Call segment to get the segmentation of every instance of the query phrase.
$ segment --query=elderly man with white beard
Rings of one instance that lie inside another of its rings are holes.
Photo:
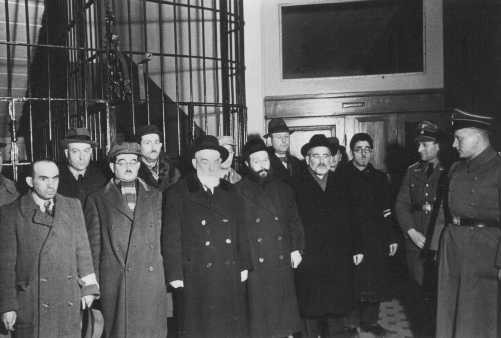
[[[164,209],[164,230],[162,238],[164,258],[166,263],[167,282],[174,288],[174,304],[179,321],[180,337],[212,337],[216,338],[233,337],[246,337],[248,333],[245,290],[245,286],[251,262],[248,241],[241,214],[242,202],[233,185],[220,179],[221,162],[227,159],[228,151],[218,144],[217,138],[213,136],[202,136],[195,145],[192,154],[192,163],[196,172],[180,180],[167,191]]]

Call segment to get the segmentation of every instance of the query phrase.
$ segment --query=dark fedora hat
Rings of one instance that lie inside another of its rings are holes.
[[[161,138],[162,138],[162,134],[161,130],[155,125],[149,124],[148,125],[144,125],[137,128],[136,131],[135,136],[136,142],[140,143],[141,141],[141,137],[145,135],[152,134],[156,134]]]
[[[304,145],[301,149],[301,154],[305,157],[306,157],[309,150],[315,147],[326,147],[330,150],[332,155],[333,155],[337,152],[338,148],[338,147],[335,143],[331,141],[323,134],[316,134],[311,137],[311,138],[309,142]]]
[[[218,151],[220,153],[221,159],[223,162],[228,158],[229,154],[228,150],[219,144],[218,140],[215,136],[209,135],[204,135],[197,139],[192,149],[192,159],[198,151],[209,149]]]
[[[417,135],[415,139],[416,142],[422,142],[431,141],[438,142],[442,135],[442,134],[437,124],[434,123],[429,121],[420,121],[417,125]]]
[[[476,128],[485,130],[489,131],[493,131],[493,127],[495,120],[493,116],[481,114],[475,114],[456,108],[455,108],[451,117],[452,121],[452,127],[453,131],[465,128]]]
[[[290,134],[291,134],[295,131],[291,131],[288,127],[285,122],[282,118],[275,118],[271,119],[268,125],[268,130],[267,134],[264,135],[264,138],[268,138],[271,134],[275,133],[286,132]]]
[[[251,154],[261,151],[267,151],[267,148],[263,140],[259,137],[255,136],[256,137],[249,138],[245,145],[244,145],[242,153],[242,156],[244,160],[248,160]]]
[[[73,128],[68,130],[65,137],[62,141],[62,143],[63,147],[67,147],[68,144],[73,143],[86,143],[92,145],[90,146],[95,146],[95,142],[91,139],[90,131],[86,128]]]

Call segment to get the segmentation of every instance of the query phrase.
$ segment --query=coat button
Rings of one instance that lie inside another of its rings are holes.
[[[40,282],[43,283],[47,282],[48,280],[45,278],[40,278]]]
[[[206,241],[205,244],[205,246],[209,246],[210,245],[210,241]]]
[[[282,240],[282,236],[280,235],[278,235],[277,238],[278,241],[281,241]]]
[[[149,244],[149,248],[154,248],[154,244]]]
[[[72,307],[73,306],[73,302],[70,301],[67,303],[69,307]]]
[[[282,260],[284,259],[284,255],[280,254],[282,255],[279,255],[279,259]]]
[[[204,218],[201,222],[201,225],[204,226],[208,223],[207,222]]]
[[[257,260],[261,263],[263,263],[264,262],[264,258],[261,257]]]
[[[223,223],[228,223],[229,221],[229,220],[225,218],[221,220]]]
[[[257,237],[257,242],[260,243],[264,240],[260,237],[258,239]]]
[[[228,244],[231,244],[232,242],[230,238],[228,238],[224,241]]]
[[[213,262],[210,262],[206,264],[207,269],[208,268],[211,268],[213,264],[211,263]]]
[[[260,223],[261,221],[261,219],[260,218],[256,218],[256,223]]]
[[[154,267],[153,266],[149,266],[148,269],[149,273],[150,272],[154,271]]]
[[[429,184],[428,183],[424,186],[429,187]]]
[[[73,278],[73,276],[71,275],[67,275],[67,279],[70,280],[74,279]]]
[[[42,303],[41,306],[46,309],[50,308],[49,307],[49,305],[45,303]]]
[[[230,265],[231,263],[231,261],[229,260],[227,260],[223,263],[226,265]]]
[[[130,272],[131,270],[130,266],[129,268],[128,266],[126,269],[127,272]]]
[[[279,217],[275,216],[274,219],[275,221],[279,221]]]

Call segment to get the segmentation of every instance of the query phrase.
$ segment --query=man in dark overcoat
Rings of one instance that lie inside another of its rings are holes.
[[[248,239],[242,219],[242,202],[234,187],[226,181],[220,179],[220,165],[228,156],[227,150],[219,145],[215,136],[202,136],[193,147],[192,162],[196,172],[180,180],[167,191],[164,213],[164,233],[162,237],[167,279],[170,285],[175,288],[174,304],[181,337],[206,338],[244,337],[248,336],[245,289],[245,282],[248,277],[248,270],[251,265]]]
[[[250,242],[254,269],[249,272],[248,287],[250,329],[251,337],[259,338],[272,337],[285,337],[301,330],[301,324],[294,282],[294,269],[298,267],[302,259],[300,252],[304,249],[304,233],[292,190],[289,185],[274,177],[270,169],[270,163],[266,147],[261,138],[256,138],[248,141],[243,149],[243,158],[251,173],[235,186],[244,202],[243,213]]]
[[[346,167],[347,180],[350,187],[348,197],[352,212],[352,221],[360,226],[362,244],[364,252],[364,261],[355,270],[357,296],[360,307],[360,328],[377,336],[384,335],[386,330],[378,324],[379,304],[385,297],[388,284],[388,256],[395,256],[398,246],[390,218],[391,214],[391,201],[390,186],[386,174],[374,168],[370,162],[374,144],[372,138],[367,133],[359,133],[354,135],[349,145],[354,159]]]
[[[266,138],[270,138],[271,145],[268,149],[270,159],[271,167],[274,173],[275,177],[281,179],[290,184],[292,181],[292,177],[300,173],[303,166],[302,162],[296,157],[290,154],[290,135],[294,132],[289,129],[285,122],[282,118],[272,118],[268,125],[268,133],[263,136]]]
[[[161,193],[137,178],[140,161],[140,148],[138,143],[124,143],[112,145],[108,156],[110,168],[115,176],[105,186],[88,197],[85,207],[85,215],[93,258],[102,291],[100,303],[104,319],[104,337],[128,338],[133,337],[167,337],[167,295],[163,261],[160,248],[162,199]]]
[[[91,138],[89,131],[85,128],[75,128],[69,130],[63,140],[63,145],[66,162],[60,166],[60,172],[58,192],[64,196],[79,199],[83,206],[88,195],[105,185],[107,180],[100,168],[91,162],[95,143]]]
[[[99,289],[94,272],[82,209],[79,201],[56,194],[57,190],[59,172],[55,162],[46,160],[33,162],[32,173],[25,179],[31,190],[14,202],[0,208],[0,232],[2,240],[0,247],[0,311],[2,322],[8,330],[14,331],[15,337],[24,337],[29,338],[80,337],[81,333],[80,309],[90,307],[95,297],[99,295]]]
[[[181,176],[180,172],[176,167],[174,163],[165,152],[162,151],[163,144],[162,143],[163,135],[159,128],[155,125],[145,125],[138,128],[135,136],[136,140],[141,146],[141,165],[137,176],[149,185],[163,192],[169,187],[178,181]]]
[[[473,114],[456,109],[453,118],[454,142],[452,146],[458,150],[460,160],[449,169],[449,207],[452,218],[452,224],[448,224],[443,234],[439,257],[439,273],[437,311],[437,327],[436,336],[441,338],[462,337],[501,337],[500,303],[501,235],[500,225],[501,167],[501,158],[490,144],[489,136],[494,120],[491,116]]]
[[[363,258],[359,240],[358,224],[351,222],[349,206],[347,198],[349,187],[341,171],[330,172],[331,159],[338,149],[323,135],[318,134],[313,136],[301,150],[306,160],[307,166],[294,182],[298,210],[304,227],[305,245],[303,260],[296,271],[296,286],[301,316],[305,319],[305,337],[330,336],[346,337],[354,333],[344,328],[344,319],[351,311],[354,305],[353,293],[353,272],[354,264],[359,264]]]

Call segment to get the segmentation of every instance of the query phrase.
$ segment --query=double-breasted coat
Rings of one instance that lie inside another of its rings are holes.
[[[131,211],[121,194],[119,187],[111,180],[106,186],[89,196],[85,208],[88,231],[93,258],[102,292],[100,302],[104,319],[104,337],[117,337],[121,338],[132,337],[164,338],[167,333],[167,296],[163,262],[160,245],[161,227],[161,193],[138,180],[137,187],[137,198],[135,210]]]
[[[440,236],[445,224],[443,208],[439,209],[434,225],[433,232],[429,234],[429,227],[432,214],[432,210],[436,202],[438,186],[441,175],[445,175],[445,169],[440,165],[436,165],[432,173],[429,177],[426,172],[428,167],[428,162],[416,162],[408,168],[399,191],[395,204],[395,211],[398,222],[404,233],[406,240],[406,255],[409,271],[414,280],[421,285],[423,282],[425,263],[419,249],[412,241],[407,234],[410,229],[414,229],[424,235],[430,243],[428,248],[437,252]]]
[[[501,297],[498,273],[501,268],[501,232],[500,228],[501,210],[501,158],[492,147],[489,147],[475,158],[456,162],[449,171],[450,178],[449,189],[449,209],[454,222],[466,222],[465,226],[449,224],[444,231],[439,256],[439,272],[437,310],[437,328],[436,337],[444,338],[461,337],[501,337]]]
[[[40,211],[29,191],[16,201],[0,208],[0,232],[2,240],[0,247],[0,312],[17,311],[17,320],[15,326],[15,337],[81,337],[80,316],[81,296],[100,293],[96,284],[81,287],[78,279],[94,273],[91,254],[80,201],[59,195],[55,196],[54,217]]]
[[[301,325],[294,281],[294,272],[291,266],[291,252],[297,250],[302,251],[304,247],[304,232],[298,213],[292,189],[285,183],[277,179],[261,184],[249,176],[237,184],[236,188],[243,200],[243,207],[241,211],[244,216],[246,229],[249,236],[254,269],[249,273],[248,287],[250,332],[252,337],[284,337],[301,329]]]
[[[352,212],[352,221],[360,226],[361,238],[364,256],[362,263],[356,267],[356,294],[360,301],[379,302],[386,296],[388,283],[388,265],[389,245],[396,242],[396,237],[390,217],[392,204],[391,199],[390,186],[386,174],[376,169],[370,164],[362,171],[358,169],[350,162],[345,168],[348,183],[350,187],[348,197]]]
[[[175,291],[174,303],[181,337],[204,338],[245,337],[248,333],[245,288],[246,284],[241,282],[241,271],[250,268],[250,256],[248,239],[242,219],[242,205],[241,200],[232,184],[220,179],[220,185],[214,189],[214,193],[204,190],[196,175],[190,174],[167,190],[165,201],[163,245],[166,267],[167,281],[184,280],[184,287]]]
[[[301,315],[308,318],[315,318],[330,315],[346,315],[353,307],[353,255],[361,253],[358,225],[351,222],[350,207],[346,197],[349,190],[346,180],[341,171],[332,172],[328,173],[326,190],[324,191],[308,169],[304,168],[301,174],[296,177],[293,186],[295,190],[297,206],[304,229],[305,239],[305,246],[303,260],[296,271],[296,286]]]

